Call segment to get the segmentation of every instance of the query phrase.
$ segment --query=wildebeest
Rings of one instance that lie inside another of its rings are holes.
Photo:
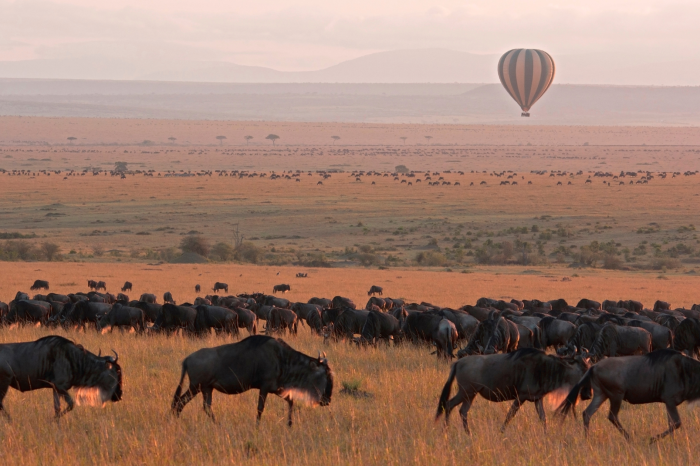
[[[117,303],[112,308],[110,312],[102,316],[98,322],[98,328],[103,328],[109,325],[112,331],[116,327],[133,327],[138,333],[142,333],[145,329],[144,315],[144,311],[138,308],[126,306]]]
[[[272,307],[266,325],[266,333],[281,332],[288,330],[292,334],[296,335],[298,330],[298,317],[296,313],[291,310],[276,307]]]
[[[212,327],[218,333],[224,333],[237,336],[239,334],[238,315],[235,311],[226,308],[215,306],[200,305],[195,307],[196,311],[194,326],[196,334],[202,336],[210,333]]]
[[[326,309],[331,307],[332,305],[332,301],[331,299],[323,298],[312,297],[308,302],[310,304],[315,304],[321,306],[322,309]]]
[[[291,310],[295,312],[299,318],[299,319],[304,321],[308,319],[307,318],[308,313],[317,310],[320,312],[323,308],[321,306],[314,304],[302,303],[298,302],[291,305]]]
[[[118,293],[116,300],[118,302],[124,302],[128,303],[130,301],[129,296],[123,293]]]
[[[255,313],[248,309],[234,306],[229,309],[233,310],[238,316],[238,324],[239,328],[246,328],[250,335],[254,335],[257,334],[257,329],[258,319]]]
[[[181,379],[175,392],[171,406],[173,413],[178,416],[186,404],[201,391],[204,399],[204,411],[214,420],[214,415],[211,408],[213,389],[225,394],[238,394],[253,389],[259,389],[257,420],[260,421],[268,394],[272,393],[281,397],[289,404],[288,425],[292,426],[292,415],[293,403],[297,400],[323,406],[330,404],[333,390],[333,375],[325,357],[312,358],[293,349],[281,339],[258,335],[248,337],[240,342],[212,348],[203,348],[191,354],[183,361]],[[186,374],[189,379],[189,387],[185,391],[184,381]]]
[[[219,291],[220,290],[224,290],[227,294],[228,292],[228,284],[219,282],[216,282],[214,285],[213,290],[215,293]]]
[[[673,332],[666,327],[653,322],[651,322],[640,320],[632,320],[627,325],[631,327],[639,327],[645,329],[651,334],[652,342],[652,351],[660,349],[671,348],[673,347]]]
[[[265,305],[288,309],[291,307],[291,303],[289,300],[272,296],[266,296],[264,300]]]
[[[138,308],[144,311],[144,317],[146,322],[150,322],[154,323],[156,321],[162,310],[162,305],[153,303],[149,303],[140,301],[131,301],[128,306]]]
[[[454,348],[457,342],[458,334],[456,327],[450,320],[444,318],[438,323],[437,332],[432,337],[437,349],[436,352],[438,359],[444,358],[445,359],[454,359]]]
[[[447,426],[450,412],[461,403],[460,413],[464,429],[469,433],[468,413],[477,394],[490,401],[499,402],[513,400],[513,404],[506,417],[501,432],[505,430],[506,426],[515,415],[525,401],[534,402],[540,420],[546,424],[546,417],[543,405],[543,398],[550,393],[568,389],[576,384],[588,368],[587,361],[581,357],[571,358],[562,358],[546,354],[539,349],[528,348],[505,354],[477,355],[463,358],[454,363],[440,397],[436,415],[436,421],[444,414]],[[450,399],[451,386],[456,378],[458,385],[457,395]]]
[[[466,347],[458,352],[458,357],[460,358],[466,355],[481,353],[482,354],[488,354],[496,352],[509,352],[517,350],[519,339],[519,333],[515,323],[497,315],[496,311],[492,311],[489,318],[481,322]]]
[[[132,291],[132,283],[128,281],[126,281],[121,289],[122,292],[131,291]]]
[[[9,310],[6,319],[7,323],[40,323],[44,325],[46,324],[51,315],[52,307],[50,303],[44,301],[30,300],[12,300],[9,305]]]
[[[98,329],[98,321],[111,310],[112,306],[105,303],[98,303],[86,301],[77,301],[79,302],[69,304],[65,306],[61,315],[54,316],[66,328],[75,325],[80,329],[86,329],[87,325],[91,323]]]
[[[697,358],[700,353],[700,320],[693,318],[686,318],[677,326],[674,335],[674,349],[683,352],[689,356]]]
[[[609,357],[633,355],[639,353],[645,354],[651,351],[651,334],[647,331],[641,328],[620,326],[610,323],[606,323],[602,328],[598,334],[591,348],[591,353],[592,359],[595,363],[605,356]]]
[[[290,285],[286,284],[280,284],[278,285],[274,285],[273,288],[273,294],[279,292],[286,293],[286,292],[291,290],[291,289]]]
[[[318,335],[321,335],[323,326],[320,310],[316,309],[316,310],[311,311],[306,314],[306,321],[313,334],[314,333]]]
[[[601,310],[601,303],[593,300],[584,298],[579,301],[576,306],[577,308],[588,309]]]
[[[42,289],[48,290],[49,288],[49,282],[44,280],[35,280],[33,284],[30,288],[31,291]]]
[[[540,335],[541,340],[540,345],[541,349],[546,349],[551,346],[556,348],[567,345],[576,332],[577,327],[573,323],[551,317],[546,317],[540,320],[539,326],[541,330]]]
[[[98,282],[94,280],[87,280],[88,288],[91,289],[96,289],[97,285]]]
[[[198,312],[195,308],[187,306],[180,306],[167,303],[162,306],[161,312],[154,324],[154,329],[161,330],[165,330],[168,334],[181,328],[186,332],[191,333],[195,332],[195,320]]]
[[[167,303],[176,304],[170,291],[164,293],[163,298],[164,303]]]
[[[368,315],[370,311],[346,308],[340,313],[338,315],[334,322],[330,323],[328,330],[324,335],[324,340],[326,340],[330,337],[337,341],[337,340],[346,338],[352,341],[354,334],[361,334],[363,328]],[[325,310],[324,315],[328,313],[331,310]]]
[[[104,291],[106,291],[106,283],[103,281],[98,281],[95,287],[95,290],[99,290],[101,289]]]
[[[356,305],[351,299],[340,296],[335,296],[332,300],[331,307],[339,309],[346,308],[356,309]]]
[[[383,293],[383,288],[379,286],[372,285],[370,289],[367,294],[370,296],[376,294],[382,295]]]
[[[139,301],[153,304],[157,303],[157,299],[155,295],[155,294],[148,293],[144,293],[140,296]]]
[[[361,332],[360,343],[373,345],[380,340],[384,340],[388,345],[392,336],[396,345],[401,333],[401,327],[402,323],[392,315],[376,311],[369,311]]]
[[[200,293],[201,291],[201,286],[198,284],[196,284],[195,287],[195,291],[196,293]]]
[[[118,355],[102,357],[94,355],[80,346],[60,336],[48,336],[32,342],[4,344],[0,345],[0,412],[7,414],[2,402],[10,386],[22,392],[45,388],[52,388],[53,392],[55,417],[60,417],[73,409],[74,402],[67,390],[76,387],[80,391],[90,391],[98,395],[100,403],[120,401],[122,397],[122,379],[121,368],[118,363]],[[62,396],[67,405],[63,412],[60,408],[60,400]]]
[[[586,434],[588,434],[590,419],[606,400],[610,398],[610,411],[607,419],[629,440],[629,433],[622,427],[618,414],[623,400],[633,404],[664,403],[668,414],[669,429],[651,438],[652,442],[661,439],[682,426],[677,406],[685,401],[692,401],[700,399],[700,362],[688,357],[677,351],[669,349],[662,349],[640,356],[631,356],[605,359],[589,369],[582,378],[571,390],[559,409],[564,416],[574,407],[579,391],[592,389],[593,399],[583,413],[583,421]]]

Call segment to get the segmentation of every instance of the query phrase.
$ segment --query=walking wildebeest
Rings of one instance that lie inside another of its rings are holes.
[[[593,390],[593,399],[583,413],[583,421],[586,434],[588,434],[590,419],[606,400],[610,398],[610,411],[607,419],[629,440],[629,435],[620,422],[618,414],[623,400],[633,404],[664,403],[667,409],[669,429],[651,438],[651,442],[661,439],[682,426],[677,406],[685,401],[692,401],[700,399],[700,362],[688,357],[677,351],[669,349],[662,349],[640,356],[633,356],[610,358],[603,360],[589,369],[582,378],[571,390],[565,401],[560,406],[560,412],[565,416],[574,406],[580,390]]]
[[[195,308],[187,306],[180,306],[167,303],[162,306],[161,312],[154,324],[154,329],[165,330],[168,334],[181,328],[186,332],[192,334],[195,330],[195,320],[197,315],[197,311]]]
[[[595,363],[605,356],[609,357],[633,355],[639,353],[645,354],[651,351],[652,340],[650,333],[642,328],[620,326],[610,323],[606,323],[598,334],[591,348],[591,357]]]
[[[88,288],[91,289],[96,289],[97,285],[98,282],[94,280],[87,280]]]
[[[195,287],[195,291],[196,293],[200,293],[201,291],[201,286],[198,284],[196,284]]]
[[[497,315],[497,311],[491,311],[489,318],[480,322],[474,334],[466,347],[459,351],[457,356],[461,358],[467,355],[480,353],[481,354],[489,354],[501,351],[504,352],[511,352],[517,349],[519,341],[519,332],[515,323]]]
[[[141,333],[145,330],[144,315],[144,311],[141,309],[127,306],[119,304],[115,304],[109,312],[101,317],[98,322],[98,329],[105,328],[108,324],[113,332],[114,327],[133,327],[136,332]]]
[[[204,411],[214,420],[214,415],[211,408],[213,389],[225,394],[238,394],[253,389],[259,389],[257,421],[260,421],[268,394],[273,393],[287,401],[289,408],[287,425],[292,426],[292,412],[294,400],[304,401],[323,406],[330,404],[333,388],[333,375],[324,354],[316,359],[294,350],[281,339],[259,335],[248,337],[240,342],[212,348],[204,348],[191,354],[183,361],[181,379],[175,392],[171,406],[173,413],[178,416],[186,404],[201,391],[204,399]],[[185,374],[189,377],[189,387],[183,395]]]
[[[351,309],[347,308],[340,312],[334,322],[329,325],[326,333],[324,333],[324,342],[331,337],[336,341],[346,338],[352,341],[354,334],[361,334],[363,328],[368,315],[370,311]],[[326,310],[323,315],[328,314],[329,310]]]
[[[126,281],[121,289],[122,292],[131,291],[132,291],[132,283],[128,281]]]
[[[392,315],[376,311],[370,311],[361,330],[360,342],[366,344],[375,345],[378,340],[383,339],[388,346],[391,337],[393,337],[396,345],[401,334],[401,327],[402,323]]]
[[[291,290],[291,289],[290,285],[286,284],[280,284],[278,285],[274,285],[273,288],[273,294],[279,292],[286,293],[286,292]]]
[[[454,323],[444,317],[438,324],[437,332],[432,337],[437,349],[436,352],[438,359],[444,358],[450,360],[454,358],[454,348],[456,345],[458,337],[458,333]]]
[[[285,330],[289,330],[290,334],[297,334],[299,320],[297,314],[293,311],[288,309],[284,309],[276,307],[272,307],[265,327],[268,334],[275,332],[284,332]]]
[[[370,296],[376,294],[382,295],[383,293],[383,288],[379,286],[372,285],[370,289],[367,294]]]
[[[513,401],[500,432],[505,430],[506,426],[515,415],[525,401],[535,402],[535,407],[541,421],[546,425],[546,417],[543,405],[543,398],[550,393],[567,389],[577,383],[588,368],[587,361],[581,357],[565,358],[545,354],[541,349],[527,348],[504,354],[476,355],[463,358],[453,364],[449,376],[441,394],[436,415],[436,421],[444,414],[447,426],[450,412],[461,403],[460,413],[464,429],[469,433],[468,413],[477,394],[492,402]],[[456,378],[458,385],[457,395],[450,399],[451,386]]]
[[[540,320],[539,326],[541,330],[540,335],[541,340],[540,344],[541,348],[546,350],[548,347],[552,346],[556,348],[567,345],[576,332],[577,326],[570,322],[552,317],[546,317]]]
[[[104,291],[106,291],[106,283],[103,281],[98,281],[95,287],[95,291],[96,290],[102,289]]]
[[[171,292],[167,291],[169,292],[165,292],[163,296],[164,303],[167,303],[176,304],[171,293]]]
[[[700,353],[700,320],[693,318],[687,318],[679,323],[674,332],[674,349],[682,352],[689,356],[697,358]]]
[[[213,290],[216,294],[219,290],[224,290],[227,294],[228,292],[228,284],[219,282],[215,282]]]
[[[9,310],[6,319],[7,323],[40,323],[44,325],[46,324],[51,315],[52,307],[50,303],[43,301],[31,300],[27,300],[11,301],[9,304]]]
[[[49,282],[44,280],[35,280],[33,284],[30,288],[31,291],[42,289],[48,290],[49,288]]]
[[[632,320],[627,325],[631,327],[639,327],[645,329],[651,334],[652,342],[652,351],[660,349],[673,348],[673,332],[666,327],[653,322],[651,322],[640,320]]]
[[[210,329],[214,328],[217,333],[225,333],[237,336],[239,335],[238,314],[234,311],[226,308],[215,306],[200,305],[196,307],[196,315],[194,323],[194,328],[197,335],[202,336],[206,335],[210,333]]]
[[[74,402],[67,390],[76,387],[80,391],[97,393],[100,403],[121,401],[122,395],[122,376],[116,352],[114,358],[96,356],[83,348],[60,336],[48,336],[32,342],[0,344],[0,413],[4,413],[9,418],[2,402],[10,387],[22,392],[45,388],[53,388],[54,408],[56,419],[73,409]],[[62,396],[67,405],[63,412],[60,408],[60,400]]]

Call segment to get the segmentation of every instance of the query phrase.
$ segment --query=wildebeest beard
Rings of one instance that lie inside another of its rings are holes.
[[[284,387],[279,390],[278,395],[284,399],[289,399],[297,402],[301,402],[309,406],[327,406],[331,400],[333,388],[333,374],[325,359],[320,356],[318,360],[310,359],[298,362],[305,364],[309,363],[318,365],[311,376],[294,370],[293,368],[283,375],[284,381]],[[305,359],[309,357],[303,355],[299,355]],[[320,386],[325,380],[325,387]]]
[[[75,401],[78,406],[105,407],[106,402],[110,400],[111,396],[107,391],[100,387],[94,386],[96,387],[77,387],[75,391],[76,392]]]

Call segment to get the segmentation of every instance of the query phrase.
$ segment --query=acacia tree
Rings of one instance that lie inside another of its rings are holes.
[[[331,136],[331,137],[333,140],[333,145],[334,145],[336,141],[342,139],[338,136]]]
[[[171,141],[171,144],[174,144],[176,140],[176,138],[174,137],[170,137],[167,139]]]
[[[428,142],[429,144],[430,142],[430,140],[434,137],[427,135],[426,134],[425,138]]]
[[[254,138],[252,137],[254,136],[247,135],[243,137],[246,141],[246,145],[248,145],[249,141]]]
[[[60,252],[60,248],[57,244],[49,242],[44,242],[40,248],[45,257],[47,261],[52,261],[57,258]]]
[[[70,137],[67,138],[67,139],[71,145],[74,143],[72,142],[78,138],[72,136]]]
[[[220,142],[220,145],[223,145],[223,140],[227,139],[226,136],[216,136],[216,140],[217,138]]]
[[[403,136],[399,138],[403,141],[404,146],[405,144],[406,139],[407,141],[407,137]]]
[[[271,140],[273,144],[273,146],[275,145],[275,141],[280,138],[278,135],[274,134],[269,134],[265,139]]]

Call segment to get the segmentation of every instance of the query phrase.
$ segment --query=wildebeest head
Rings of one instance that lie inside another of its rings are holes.
[[[85,374],[81,384],[76,387],[76,398],[79,404],[97,405],[101,406],[108,401],[115,402],[121,401],[123,396],[122,387],[122,371],[118,361],[118,354],[113,350],[115,356],[95,356],[93,360],[93,367],[90,372]]]

